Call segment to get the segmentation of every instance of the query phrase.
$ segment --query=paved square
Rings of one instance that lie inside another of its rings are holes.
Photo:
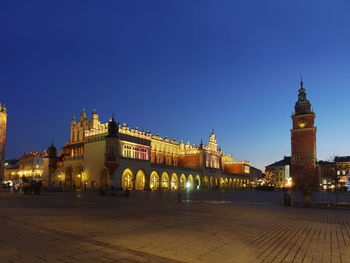
[[[206,191],[182,193],[183,203],[177,203],[177,193],[171,192],[131,192],[130,198],[110,196],[99,196],[95,193],[55,193],[38,196],[23,196],[0,192],[0,262],[7,262],[350,262],[350,210],[288,208],[281,206],[283,194],[278,192],[232,191]]]

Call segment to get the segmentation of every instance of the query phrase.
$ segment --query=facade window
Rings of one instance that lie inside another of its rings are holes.
[[[123,148],[123,157],[138,159],[144,160],[148,160],[148,150],[145,148],[144,148],[137,146],[124,145]]]

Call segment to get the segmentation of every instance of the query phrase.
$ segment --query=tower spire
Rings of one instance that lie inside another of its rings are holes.
[[[300,73],[300,85],[302,89],[303,87],[304,81],[303,83],[302,73]]]

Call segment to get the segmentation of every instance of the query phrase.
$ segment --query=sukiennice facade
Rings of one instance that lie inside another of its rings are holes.
[[[182,140],[178,143],[175,139],[161,138],[157,132],[153,137],[149,132],[142,131],[137,128],[131,129],[125,123],[121,125],[116,123],[113,116],[108,123],[100,123],[98,114],[94,110],[89,121],[86,115],[84,108],[77,122],[74,116],[71,121],[70,138],[63,148],[57,161],[51,161],[51,167],[43,177],[45,185],[55,187],[59,186],[68,189],[77,189],[120,188],[133,190],[156,189],[167,189],[171,190],[182,189],[208,189],[241,188],[250,186],[249,175],[250,163],[245,161],[234,161],[232,155],[226,155],[218,147],[214,130],[210,133],[208,145],[197,145],[184,144]]]

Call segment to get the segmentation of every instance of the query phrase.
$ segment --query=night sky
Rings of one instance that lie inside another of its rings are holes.
[[[104,123],[115,112],[117,121],[155,133],[159,131],[160,135],[200,144],[201,137],[206,143],[210,132],[214,127],[218,142],[224,152],[232,153],[235,160],[248,160],[259,169],[290,154],[290,130],[292,126],[291,116],[298,93],[301,71],[308,97],[316,114],[317,138],[317,159],[326,159],[333,155],[350,155],[349,129],[350,67],[350,1],[307,1],[303,0],[283,1],[244,0],[240,1],[163,1],[96,1],[9,1],[0,1],[0,102],[5,103],[8,110],[8,121],[6,153],[6,159],[18,157],[24,152],[46,149],[53,137],[57,148],[61,148],[69,139],[70,121],[74,113],[78,119],[84,105],[89,118],[94,107]]]

